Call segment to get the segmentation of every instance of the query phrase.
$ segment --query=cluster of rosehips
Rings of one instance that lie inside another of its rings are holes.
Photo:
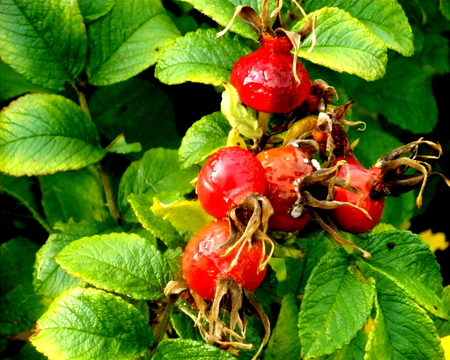
[[[217,219],[200,230],[187,245],[183,256],[182,267],[189,290],[195,298],[196,306],[209,324],[209,329],[201,332],[209,342],[239,347],[246,329],[238,314],[242,304],[242,293],[248,298],[263,322],[267,324],[267,318],[252,294],[264,279],[274,244],[271,234],[275,232],[294,233],[304,228],[311,219],[320,224],[327,233],[340,243],[362,251],[367,258],[370,254],[340,236],[339,229],[357,234],[371,230],[380,220],[386,195],[397,195],[416,186],[424,186],[430,173],[429,167],[423,160],[432,156],[418,154],[418,147],[425,145],[439,156],[441,152],[440,146],[422,139],[394,150],[384,156],[370,169],[363,168],[354,155],[343,126],[349,124],[344,119],[344,115],[353,102],[337,108],[330,106],[333,89],[320,80],[311,82],[307,71],[291,52],[296,40],[296,35],[279,28],[275,30],[268,26],[268,3],[264,0],[261,18],[251,8],[244,6],[238,9],[242,18],[259,33],[261,48],[239,60],[231,72],[231,83],[236,89],[243,103],[254,110],[256,115],[270,113],[286,114],[285,139],[278,146],[269,140],[272,134],[266,132],[258,143],[253,143],[249,150],[236,146],[222,148],[211,156],[199,173],[197,185],[198,198],[205,211]],[[219,319],[220,301],[227,296],[231,299],[231,329]],[[411,168],[418,170],[419,174],[409,176],[404,173]],[[270,327],[266,325],[266,334],[262,347],[267,340]],[[233,331],[237,323],[241,331],[240,335]],[[409,152],[410,157],[401,157]]]

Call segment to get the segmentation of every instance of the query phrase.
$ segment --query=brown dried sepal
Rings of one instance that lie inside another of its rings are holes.
[[[378,160],[375,166],[381,169],[379,180],[374,187],[371,194],[374,198],[378,198],[388,196],[397,196],[420,186],[419,194],[416,199],[416,205],[420,208],[422,204],[422,198],[426,183],[431,175],[438,175],[442,177],[449,187],[450,181],[442,174],[431,172],[431,167],[425,160],[439,158],[442,154],[442,148],[439,144],[421,139],[397,148],[386,154]],[[417,170],[419,174],[408,175],[404,173],[411,168]],[[419,148],[427,147],[430,151],[426,154],[419,154]],[[410,153],[410,157],[402,157],[400,156]]]
[[[225,243],[220,246],[221,249],[226,249],[221,256],[226,257],[237,248],[239,249],[235,257],[230,264],[229,270],[231,270],[237,263],[244,246],[251,246],[252,240],[261,241],[263,247],[262,256],[259,263],[258,271],[262,271],[267,265],[273,253],[274,245],[267,233],[269,217],[274,213],[273,209],[269,201],[265,196],[255,193],[251,193],[242,200],[239,205],[232,208],[229,213],[230,233],[230,237]],[[266,244],[270,249],[266,252]]]
[[[231,278],[222,278],[217,281],[214,299],[213,301],[206,301],[197,294],[192,289],[188,288],[187,283],[183,282],[172,281],[166,286],[165,295],[169,297],[184,295],[186,299],[186,290],[188,290],[190,295],[187,303],[191,305],[192,309],[198,311],[197,317],[191,312],[182,307],[179,308],[194,321],[194,325],[198,327],[200,333],[207,343],[218,346],[223,349],[235,355],[239,352],[239,349],[251,349],[253,345],[245,343],[246,324],[244,304],[250,304],[250,308],[260,319],[265,329],[265,335],[260,346],[252,360],[256,360],[264,347],[267,343],[270,336],[270,324],[267,316],[253,293],[243,288]],[[229,312],[230,316],[228,325],[220,316],[223,309]]]
[[[362,195],[361,191],[351,185],[347,179],[340,179],[337,175],[341,166],[346,166],[346,161],[340,161],[334,166],[318,170],[307,175],[303,179],[297,191],[297,200],[291,213],[295,218],[301,216],[303,211],[307,211],[312,215],[312,219],[320,225],[333,240],[342,245],[349,246],[363,253],[364,257],[368,258],[372,257],[369,253],[356,245],[346,240],[327,217],[323,219],[316,210],[326,209],[327,210],[335,209],[344,206],[351,206],[363,212],[369,218],[371,218],[369,213],[364,209],[352,203],[333,200],[335,192],[335,187],[339,187],[353,192]],[[324,187],[327,189],[325,197],[322,191],[316,191]],[[296,208],[301,209],[301,211],[297,211],[294,215],[293,213]],[[320,198],[313,195],[313,193],[319,193]]]

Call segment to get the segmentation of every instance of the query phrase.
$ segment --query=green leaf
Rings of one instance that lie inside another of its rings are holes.
[[[160,81],[169,85],[180,84],[188,81],[214,85],[217,86],[221,85],[223,81],[229,81],[230,74],[235,62],[245,55],[251,52],[241,39],[235,36],[229,34],[216,38],[217,30],[213,29],[200,29],[193,33],[189,33],[185,36],[180,38],[169,48],[163,53],[156,66],[155,71],[155,75]]]
[[[48,239],[45,244],[41,247],[36,256],[34,279],[34,286],[36,293],[44,295],[51,298],[56,298],[63,291],[76,286],[83,286],[88,285],[80,279],[69,274],[57,264],[54,258],[56,254],[57,254],[69,244],[79,238],[77,235],[53,234]]]
[[[388,344],[389,340],[389,331],[386,325],[386,321],[383,313],[380,308],[378,299],[375,297],[375,302],[376,316],[374,320],[374,324],[370,331],[369,336],[368,342],[366,350],[367,354],[367,360],[375,360],[381,357],[387,360],[394,359],[394,349]]]
[[[135,299],[158,300],[164,296],[163,289],[172,276],[168,263],[155,247],[137,235],[122,233],[111,233],[113,234],[97,235],[83,238],[75,241],[66,246],[55,258],[57,263],[69,273],[99,288],[129,296]]]
[[[33,182],[31,178],[27,177],[14,177],[2,174],[0,174],[0,191],[4,191],[17,199],[28,208],[33,216],[44,228],[48,232],[51,234],[52,230],[47,221],[43,215],[32,190]]]
[[[328,356],[324,356],[317,359],[319,360],[363,360],[365,355],[365,348],[367,341],[367,334],[363,331],[358,331],[357,335],[349,344],[345,346],[341,349]]]
[[[149,81],[138,78],[133,78],[126,81],[96,89],[88,103],[92,117],[101,134],[111,141],[123,133],[128,141],[141,143],[144,151],[154,147],[178,148],[181,141],[176,129],[175,116],[173,104],[161,88]]]
[[[55,90],[62,90],[65,82],[78,76],[84,67],[86,59],[86,51],[87,45],[86,32],[76,0],[67,0],[62,2],[58,0],[38,1],[16,0],[3,0],[0,4],[0,44],[2,60],[23,76],[34,83]]]
[[[397,286],[387,279],[381,276],[377,276],[377,294],[378,302],[375,324],[369,335],[369,340],[365,359],[370,360],[387,359],[385,360],[406,359],[443,360],[445,357],[440,341],[432,322],[424,310],[419,307],[411,300],[399,292]]]
[[[366,322],[372,308],[375,291],[374,281],[365,279],[352,264],[351,256],[342,249],[335,249],[323,256],[320,262],[313,271],[307,285],[299,316],[299,331],[302,347],[302,357],[308,358],[322,355],[329,354],[349,343],[357,334],[358,330],[362,328]]]
[[[450,72],[449,54],[450,50],[448,45],[449,39],[432,29],[425,28],[424,31],[424,39],[422,51],[416,55],[420,57],[420,64],[429,76],[432,76],[437,74],[442,75]]]
[[[383,41],[388,48],[396,51],[405,56],[410,56],[414,53],[413,38],[413,34],[404,11],[397,0],[385,0],[381,1],[363,0],[309,0],[302,4],[306,12],[312,12],[326,6],[331,7],[337,7],[348,12],[349,14],[357,19],[366,26]]]
[[[179,247],[184,248],[186,244],[186,241],[183,237],[170,222],[154,214],[151,208],[153,205],[153,192],[149,193],[139,194],[138,195],[132,194],[128,195],[128,200],[133,210],[142,226],[155,236],[163,241],[168,247],[173,249]],[[172,201],[181,200],[179,199],[175,199]]]
[[[47,308],[49,304],[50,300],[40,295],[35,294],[32,283],[32,277],[33,265],[38,245],[24,238],[16,238],[4,243],[0,247],[0,335],[10,336],[18,334],[26,329],[31,327]]]
[[[218,2],[214,0],[185,0],[202,13],[210,17],[220,25],[225,27],[231,20],[237,6],[240,5],[248,5],[259,12],[260,7],[260,1],[254,0],[222,0]],[[257,40],[256,33],[251,29],[249,25],[245,23],[239,18],[237,18],[230,30],[240,35],[250,39]]]
[[[46,360],[49,359],[42,354],[43,353],[38,352],[34,346],[29,342],[27,341],[21,348],[18,356],[13,358],[13,360]]]
[[[385,116],[389,122],[415,134],[422,134],[431,132],[437,123],[438,112],[435,98],[432,93],[431,80],[427,73],[418,63],[420,58],[414,56],[409,59],[393,54],[390,57],[385,77],[369,85],[361,80],[359,84],[353,91],[348,91],[350,97],[354,98],[363,107],[373,113],[381,114]]]
[[[109,152],[124,154],[132,152],[139,152],[143,149],[142,148],[141,144],[137,142],[131,143],[127,143],[123,134],[121,134],[115,139],[113,141],[106,149]]]
[[[89,25],[88,34],[90,45],[90,53],[87,71],[90,83],[97,85],[108,85],[128,79],[155,64],[161,51],[169,45],[179,36],[179,32],[165,11],[160,1],[156,0],[115,0],[113,8],[104,16]]]
[[[309,18],[316,15],[317,19],[315,31],[316,31],[317,41],[314,48],[311,52],[307,52],[311,45],[311,36],[307,37],[300,48],[299,56],[312,62],[332,69],[339,72],[345,72],[356,75],[366,80],[371,81],[382,77],[385,73],[385,68],[387,61],[386,47],[383,42],[366,27],[345,11],[337,8],[330,8],[326,7],[322,9],[309,14]],[[294,27],[294,31],[302,27],[307,21],[303,20]]]
[[[95,20],[109,12],[113,6],[116,0],[104,0],[100,1],[90,0],[77,0],[82,15],[86,23],[89,23]]]
[[[172,326],[173,326],[178,336],[183,339],[188,339],[200,341],[204,341],[197,326],[193,326],[193,320],[180,309],[183,308],[187,311],[194,312],[188,304],[179,300],[177,302],[177,306],[173,308],[171,314],[170,314]],[[195,317],[199,314],[194,314]]]
[[[433,320],[438,333],[440,338],[450,335],[450,321],[446,320],[442,320],[438,318],[434,318]],[[444,288],[442,298],[444,306],[444,309],[450,312],[450,286],[448,285]]]
[[[248,138],[258,140],[262,137],[263,131],[256,118],[249,114],[246,107],[243,106],[237,91],[230,83],[224,83],[225,90],[222,94],[221,110],[233,128],[237,128],[240,133]]]
[[[112,219],[105,205],[104,192],[99,171],[96,167],[91,166],[86,168],[75,171],[60,172],[52,175],[40,177],[39,180],[42,193],[42,203],[48,222],[52,225],[59,221],[66,222],[71,218],[76,222],[93,219],[100,221],[111,221]]]
[[[190,200],[176,201],[170,204],[165,204],[161,202],[155,197],[151,209],[155,215],[159,216],[163,219],[168,221],[179,231],[190,232],[192,236],[200,229],[215,219],[205,211],[199,201]]]
[[[165,191],[169,191],[178,192],[184,194],[191,192],[195,187],[189,183],[197,176],[199,168],[195,167],[181,170],[178,160],[178,155],[176,150],[172,150],[160,148],[155,148],[147,151],[141,160],[133,162],[124,173],[121,179],[119,187],[118,203],[123,214],[130,208],[127,198],[129,194],[139,195],[150,191],[149,195],[150,200],[160,192]]]
[[[436,260],[435,256],[431,251],[428,244],[423,241],[419,236],[408,231],[391,230],[378,233],[369,237],[359,245],[372,254],[370,261],[382,265],[392,267],[396,272],[405,274],[416,281],[432,290],[436,295],[440,297],[443,291],[442,284],[443,281],[440,272],[440,267]]]
[[[37,322],[37,331],[31,339],[32,344],[41,352],[50,359],[64,360],[77,358],[90,359],[98,358],[105,359],[131,359],[143,354],[154,341],[151,331],[143,315],[134,307],[118,297],[100,290],[89,288],[73,288],[61,294],[52,304],[49,309]]]
[[[14,70],[9,66],[0,60],[0,101],[4,101],[9,99],[26,93],[43,92],[51,92],[51,91],[33,84],[24,77]]]
[[[72,242],[86,236],[91,236],[96,234],[122,231],[117,227],[110,227],[111,224],[104,222],[98,222],[94,220],[84,221],[77,223],[71,218],[67,223],[57,222],[53,227],[63,233],[51,234],[46,242],[40,249],[36,255],[35,269],[34,274],[34,286],[36,292],[55,299],[63,291],[76,286],[83,286],[87,284],[80,279],[69,274],[58,265],[54,258],[63,248]]]
[[[180,360],[184,359],[211,360],[231,360],[236,359],[230,353],[208,344],[201,341],[197,341],[185,339],[169,339],[161,342],[158,346],[158,351],[152,359],[155,360]]]
[[[275,359],[300,359],[300,339],[298,336],[298,323],[297,319],[299,311],[295,296],[291,293],[284,296],[281,303],[281,307],[276,326],[275,326],[266,351],[264,359],[270,360]]]
[[[179,149],[179,160],[181,164],[181,168],[186,168],[192,165],[201,163],[209,156],[221,148],[226,146],[228,133],[232,128],[221,112],[214,112],[213,114],[207,115],[192,125],[187,131],[182,141],[182,143]]]
[[[441,300],[435,293],[424,285],[417,282],[417,279],[411,277],[390,266],[382,265],[376,262],[366,261],[361,260],[358,264],[364,272],[367,267],[371,270],[379,273],[383,275],[393,282],[408,296],[418,304],[426,309],[433,314],[443,319],[446,319],[448,315],[448,310],[445,309]]]
[[[269,264],[267,268],[267,272],[262,282],[259,286],[254,293],[258,300],[261,306],[265,308],[270,308],[271,304],[277,302],[278,300],[277,292],[276,292],[278,284],[277,274],[270,264]],[[261,338],[259,338],[258,341],[261,342]]]
[[[410,224],[410,220],[415,216],[415,212],[416,208],[415,201],[417,195],[416,192],[410,191],[412,192],[405,193],[397,197],[390,197],[386,198],[384,209],[381,217],[380,222],[388,223],[400,229],[404,229],[409,228]]]
[[[317,233],[311,234],[307,237],[298,239],[297,242],[302,248],[306,249],[304,257],[303,265],[301,275],[299,278],[298,290],[297,294],[304,294],[306,286],[312,272],[317,265],[325,254],[334,247],[326,236],[323,231]]]
[[[24,96],[13,102],[0,112],[0,150],[3,155],[0,159],[0,171],[16,176],[29,175],[46,175],[60,171],[75,170],[100,161],[106,153],[99,145],[99,138],[94,125],[83,111],[73,102],[59,95],[41,94],[31,94]]]
[[[450,1],[448,0],[440,0],[439,9],[443,15],[444,15],[446,19],[450,21]]]

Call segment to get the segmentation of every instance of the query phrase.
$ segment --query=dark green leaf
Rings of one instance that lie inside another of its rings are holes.
[[[446,19],[450,21],[450,1],[448,0],[440,0],[439,8],[443,15],[444,15]]]
[[[317,41],[314,48],[311,52],[306,51],[311,47],[311,35],[305,39],[299,52],[299,56],[308,60],[316,64],[324,66],[339,72],[345,72],[356,75],[368,81],[375,80],[381,77],[385,74],[385,68],[387,61],[386,47],[382,41],[365,26],[345,11],[338,8],[331,8],[327,7],[310,14],[310,17],[317,16],[315,32],[317,37]],[[303,20],[293,27],[295,31],[301,28],[307,21]]]
[[[88,32],[90,44],[90,53],[87,71],[91,83],[95,85],[108,85],[123,81],[141,72],[156,63],[161,51],[169,45],[179,36],[179,32],[166,13],[160,1],[156,0],[115,0],[114,6],[106,15],[91,23]]]
[[[323,256],[330,250],[334,247],[326,236],[323,231],[311,234],[307,237],[298,239],[297,242],[302,248],[306,249],[304,256],[304,263],[299,281],[298,287],[297,294],[304,294],[306,285],[313,270],[318,264]],[[288,269],[289,271],[289,263],[287,263]]]
[[[38,352],[34,346],[29,342],[27,342],[21,347],[19,355],[13,358],[12,360],[46,360],[49,359],[42,354],[43,353]]]
[[[448,317],[448,311],[445,309],[441,300],[435,293],[424,285],[417,282],[417,279],[412,278],[405,274],[390,266],[381,265],[380,263],[368,261],[362,261],[358,263],[359,267],[365,272],[367,271],[367,267],[374,272],[378,272],[393,282],[408,296],[418,304],[426,309],[433,314],[444,319]]]
[[[29,209],[33,216],[49,233],[52,232],[51,228],[44,217],[33,193],[31,188],[33,184],[32,178],[28,177],[14,177],[2,174],[0,174],[0,191],[4,191],[16,198]]]
[[[218,348],[200,341],[197,341],[185,339],[169,339],[161,342],[158,346],[158,351],[152,359],[155,360],[181,360],[185,359],[210,360],[231,360],[235,358],[227,352]]]
[[[79,236],[60,234],[52,234],[38,252],[36,256],[36,260],[34,278],[34,286],[36,293],[44,295],[51,298],[56,298],[63,291],[76,286],[83,286],[88,285],[81,280],[69,274],[56,263],[53,257],[57,254],[69,244],[80,237]]]
[[[9,66],[0,60],[0,101],[4,101],[11,98],[27,93],[40,92],[51,92],[51,91],[33,84],[24,77],[14,70]]]
[[[94,220],[84,221],[75,224],[72,217],[67,223],[57,222],[54,226],[55,229],[61,231],[63,234],[52,234],[40,249],[36,255],[34,278],[34,286],[37,293],[53,298],[57,297],[63,291],[76,286],[83,286],[87,283],[69,274],[56,263],[54,256],[60,252],[63,248],[75,240],[85,236],[91,236],[96,234],[113,232],[122,230],[117,227],[110,227],[111,224],[104,222],[98,222]]]
[[[450,40],[434,30],[428,29],[424,29],[425,31],[424,36],[423,49],[418,55],[420,58],[420,63],[427,74],[431,76],[437,74],[443,75],[450,72],[449,54],[450,50],[448,45]]]
[[[42,203],[48,222],[53,226],[57,221],[66,222],[71,218],[76,222],[93,219],[102,222],[111,220],[111,216],[107,210],[105,204],[104,193],[100,175],[96,167],[91,166],[80,170],[74,171],[60,172],[52,175],[40,177],[39,179],[43,196]]]
[[[103,235],[95,235],[91,237],[87,237],[74,241],[65,247],[55,258],[57,263],[69,273],[99,288],[129,296],[135,299],[158,300],[164,296],[163,291],[164,287],[171,278],[171,273],[168,263],[155,247],[136,235],[123,233],[114,233]]]
[[[264,359],[270,360],[274,359],[300,359],[300,339],[298,336],[298,323],[297,319],[299,311],[295,296],[291,293],[284,296],[281,305],[281,307],[276,326],[274,329],[267,348]]]
[[[21,238],[17,238],[4,243],[0,247],[0,335],[15,335],[32,326],[35,321],[41,316],[48,306],[51,300],[39,295],[35,294],[32,283],[32,275],[35,256],[38,246],[27,239]]]
[[[259,286],[254,292],[260,303],[263,307],[269,308],[272,302],[276,302],[277,298],[277,294],[276,289],[277,289],[278,281],[276,274],[271,265],[269,264],[267,268],[267,272],[262,282]]]
[[[323,256],[320,262],[313,271],[308,281],[299,316],[299,331],[302,347],[302,357],[306,358],[329,354],[349,343],[356,336],[358,331],[366,323],[372,307],[375,293],[375,285],[373,280],[366,280],[352,264],[352,257],[342,249],[335,249]]]
[[[99,138],[95,126],[79,106],[62,96],[46,94],[31,94],[24,96],[13,102],[0,112],[0,148],[3,155],[0,159],[0,171],[16,176],[29,175],[43,175],[52,174],[59,171],[75,170],[100,161],[106,153],[99,145]]]
[[[134,307],[118,297],[100,290],[89,288],[74,288],[62,293],[52,304],[49,309],[37,322],[37,331],[31,340],[33,345],[42,353],[52,359],[64,360],[82,356],[83,359],[101,358],[106,359],[131,359],[143,354],[154,341],[151,331],[143,315]]]
[[[223,81],[229,81],[230,72],[233,67],[235,62],[245,55],[250,54],[250,49],[238,37],[227,34],[216,39],[217,30],[211,29],[200,29],[193,33],[189,33],[185,36],[178,39],[175,44],[166,50],[159,60],[155,70],[155,76],[162,82],[171,85],[183,83],[188,81],[214,85],[216,86],[221,85]]]
[[[187,303],[181,302],[183,301],[178,301],[176,307],[174,307],[171,313],[171,318],[172,324],[176,332],[180,338],[184,339],[188,339],[200,341],[204,341],[199,331],[197,326],[193,326],[193,319],[185,313],[182,309],[186,311],[191,312],[193,316],[197,316]]]
[[[182,168],[186,168],[194,164],[199,164],[205,160],[210,155],[221,148],[226,146],[228,134],[231,129],[230,125],[221,112],[216,112],[206,116],[193,124],[188,130],[182,141],[179,151],[179,158]]]
[[[144,151],[154,147],[178,148],[181,140],[176,130],[175,115],[173,105],[169,98],[161,89],[153,83],[139,78],[133,78],[117,84],[98,88],[89,101],[89,106],[93,119],[99,130],[110,142],[119,135],[123,133],[128,141],[141,143]]]
[[[381,276],[377,276],[377,293],[378,301],[377,314],[375,320],[375,324],[369,336],[369,340],[365,359],[371,360],[386,359],[386,360],[403,359],[443,360],[445,357],[440,341],[432,322],[424,310],[419,307],[411,300],[399,292],[397,286],[387,279]]]
[[[38,1],[16,0],[1,0],[0,5],[0,44],[2,60],[35,84],[55,90],[62,90],[65,82],[78,76],[84,67],[86,59],[86,49],[87,45],[86,32],[76,0],[67,0],[63,1],[57,0]]]
[[[366,26],[384,42],[388,48],[395,50],[405,56],[411,56],[414,50],[413,43],[413,34],[409,25],[408,20],[400,4],[395,0],[385,0],[381,1],[363,0],[309,0],[302,4],[308,13],[326,6],[331,7],[337,7],[346,11]]]
[[[158,193],[164,191],[171,191],[186,194],[195,189],[190,183],[197,175],[198,171],[198,167],[191,167],[187,169],[181,170],[178,160],[178,155],[176,150],[172,150],[160,148],[155,148],[146,152],[141,160],[133,162],[125,172],[120,181],[118,201],[120,209],[124,214],[130,207],[127,198],[130,194],[139,195],[150,191],[147,197],[151,202],[154,196],[158,197]]]
[[[347,345],[342,348],[343,349],[338,350],[332,354],[327,356],[322,356],[316,360],[363,360],[365,355],[365,348],[367,341],[367,333],[363,331],[358,331],[357,336]],[[388,358],[380,357],[384,360]]]
[[[408,231],[391,230],[378,233],[365,240],[359,245],[373,255],[370,261],[393,268],[396,272],[404,274],[432,290],[437,295],[440,297],[442,293],[442,277],[440,273],[440,267],[436,260],[435,256],[431,251],[428,244],[423,241],[419,236]]]
[[[348,91],[350,97],[354,99],[363,107],[373,113],[384,115],[389,122],[413,133],[418,134],[428,133],[432,131],[437,122],[437,108],[436,101],[433,95],[431,85],[431,81],[427,73],[419,64],[420,58],[415,56],[409,59],[392,54],[387,65],[386,76],[370,85],[363,81],[353,90]]]
[[[82,15],[86,23],[91,22],[104,15],[110,11],[114,4],[115,0],[104,0],[100,1],[96,0],[77,0]]]
[[[450,322],[447,318],[447,320],[443,320],[436,318],[433,319],[433,320],[439,335],[441,338],[450,335]],[[446,286],[443,291],[442,299],[443,301],[445,311],[446,309],[450,314],[450,286]]]

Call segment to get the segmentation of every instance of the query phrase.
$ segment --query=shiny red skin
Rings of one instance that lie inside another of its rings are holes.
[[[250,54],[243,57],[235,63],[231,73],[231,83],[236,89],[243,103],[256,110],[268,113],[286,113],[299,106],[309,95],[311,84],[308,73],[299,60],[296,64],[296,70],[300,83],[297,83],[293,74],[293,62],[294,56],[291,52],[292,46],[288,38],[279,36],[274,37],[265,33],[261,41],[262,47]]]
[[[311,163],[311,157],[301,149],[293,146],[287,146],[267,150],[259,153],[257,157],[261,162],[265,170],[268,184],[267,190],[265,195],[269,200],[274,210],[274,214],[269,219],[269,228],[273,230],[290,232],[294,232],[300,230],[310,221],[311,217],[306,209],[300,217],[296,218],[291,215],[293,207],[298,198],[298,186],[304,177],[316,170]]]
[[[204,299],[212,301],[214,297],[217,279],[231,277],[240,285],[244,288],[252,292],[256,290],[263,280],[267,271],[267,267],[258,273],[258,269],[263,250],[261,241],[254,241],[251,246],[244,246],[237,263],[229,272],[230,262],[235,258],[238,248],[225,257],[220,257],[226,249],[218,249],[228,239],[230,234],[228,221],[224,220],[217,220],[208,224],[198,231],[186,246],[182,260],[182,268],[185,279],[191,288]]]
[[[238,205],[243,198],[250,193],[257,193],[263,195],[266,189],[265,173],[261,164],[253,154],[249,151],[240,147],[236,146],[223,148],[219,150],[210,157],[199,173],[197,185],[197,192],[199,200],[206,212],[219,219],[225,218],[232,206]]]
[[[382,214],[385,202],[385,198],[375,199],[371,198],[370,195],[373,185],[380,173],[380,168],[374,167],[368,170],[353,157],[349,155],[346,159],[350,173],[350,184],[362,191],[362,196],[347,190],[340,188],[336,188],[336,193],[335,200],[339,201],[348,202],[359,206],[367,211],[373,219],[370,219],[361,211],[350,206],[345,206],[332,210],[332,218],[337,226],[344,231],[355,234],[363,233],[371,230],[378,222]],[[347,166],[341,166],[337,176],[345,180],[347,176]],[[343,159],[342,157],[338,157],[335,162]]]

